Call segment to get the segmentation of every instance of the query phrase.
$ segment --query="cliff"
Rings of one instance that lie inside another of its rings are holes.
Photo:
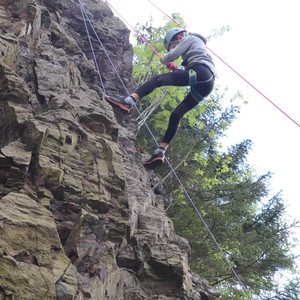
[[[134,114],[125,116],[114,110],[103,98],[103,88],[99,82],[100,78],[107,92],[112,95],[121,95],[125,92],[111,64],[110,59],[129,90],[135,86],[131,76],[133,51],[129,41],[129,31],[121,21],[115,17],[105,2],[98,0],[85,0],[85,8],[104,46],[96,46],[96,37],[92,34],[92,40],[99,67],[100,75],[96,71],[79,1],[42,0],[38,1],[20,0],[0,0],[0,299],[55,299],[59,300],[78,299],[129,299],[193,299],[214,300],[219,295],[189,269],[190,246],[185,239],[176,235],[172,223],[165,215],[163,195],[152,189],[153,183],[159,179],[143,169],[141,156],[135,148],[135,138],[137,130]]]

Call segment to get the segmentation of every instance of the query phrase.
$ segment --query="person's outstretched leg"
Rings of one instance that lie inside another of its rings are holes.
[[[173,139],[176,135],[181,118],[189,111],[199,104],[199,100],[194,99],[190,92],[186,97],[176,108],[171,114],[166,132],[159,146],[148,160],[144,162],[144,167],[148,169],[154,169],[158,166],[164,164],[164,155],[166,150]],[[193,86],[197,93],[202,96],[201,99],[202,99],[210,94],[213,88],[214,84],[214,77],[211,71],[205,66],[200,64],[195,66],[195,70],[197,74],[197,82],[195,86]],[[189,79],[188,73],[181,73],[173,72],[175,76],[173,77],[174,85],[181,86],[188,85],[187,82]]]
[[[166,150],[171,142],[175,136],[177,132],[179,124],[181,119],[184,115],[186,113],[198,105],[199,102],[194,99],[189,92],[185,99],[181,102],[171,114],[166,132],[158,148],[154,152],[150,158],[143,163],[143,166],[147,169],[153,170],[164,163],[164,155]]]
[[[125,97],[114,97],[105,95],[105,100],[110,103],[110,104],[119,108],[123,111],[129,113],[131,109],[136,103],[138,101],[145,96],[151,93],[155,89],[159,87],[166,86],[187,86],[189,81],[188,82],[189,75],[188,71],[182,70],[178,70],[176,71],[167,73],[154,76],[147,81],[143,84],[134,92],[129,96]]]

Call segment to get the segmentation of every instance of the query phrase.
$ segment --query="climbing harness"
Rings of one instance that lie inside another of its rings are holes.
[[[202,81],[197,81],[197,73],[192,69],[190,69],[189,72],[189,81],[190,91],[194,99],[198,101],[199,102],[203,100],[205,98],[196,90],[195,85],[198,83],[206,83],[210,81],[214,78],[214,75],[211,76],[208,80]]]
[[[194,86],[191,86],[190,91],[191,94],[196,101],[201,102],[204,98],[195,88]]]
[[[198,101],[199,102],[203,100],[204,98],[195,88],[196,83],[197,85],[197,73],[192,69],[190,69],[189,72],[189,78],[190,92],[194,99]]]
[[[192,69],[190,69],[189,72],[189,85],[192,86],[196,85],[198,83],[207,83],[213,79],[214,77],[214,75],[213,75],[208,79],[204,81],[198,81],[197,78],[197,73]]]
[[[192,69],[190,69],[189,72],[189,84],[191,87],[197,84],[197,73]]]

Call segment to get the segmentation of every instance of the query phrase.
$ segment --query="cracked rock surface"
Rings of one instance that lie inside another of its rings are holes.
[[[102,99],[104,92],[118,96],[124,94],[124,89],[110,63],[110,59],[129,90],[133,89],[134,83],[131,78],[133,52],[129,40],[129,31],[121,21],[115,17],[105,2],[100,0],[85,0],[86,12],[103,44],[94,48],[98,63],[100,74],[96,70],[81,11],[78,1],[43,0],[39,1],[19,0],[0,0],[0,299],[34,299],[81,300],[90,299],[133,300],[218,299],[218,294],[189,269],[190,246],[186,240],[176,235],[172,223],[165,214],[163,196],[151,190],[151,177],[142,167],[141,156],[135,148],[135,137],[137,125],[133,116],[123,116]],[[96,43],[97,39],[94,33],[91,42]],[[99,75],[102,80],[104,87],[99,84]]]

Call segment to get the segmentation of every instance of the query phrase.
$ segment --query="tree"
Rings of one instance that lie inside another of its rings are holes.
[[[279,284],[276,284],[274,291],[265,294],[263,297],[266,300],[299,300],[300,298],[300,280],[299,276],[291,280],[285,285],[283,287]]]
[[[290,230],[296,223],[286,221],[284,202],[279,193],[270,197],[268,189],[271,173],[257,176],[252,168],[245,162],[251,147],[251,141],[245,140],[225,151],[222,148],[219,141],[235,118],[243,99],[242,95],[238,92],[228,102],[227,90],[216,86],[214,92],[195,109],[188,113],[181,123],[180,130],[168,150],[168,158],[223,251],[235,272],[252,295],[265,295],[276,290],[274,276],[278,270],[291,270],[294,265],[294,258],[290,251]],[[245,299],[245,291],[238,286],[235,276],[204,226],[187,201],[181,186],[167,168],[161,168],[156,172],[166,184],[167,191],[172,197],[172,201],[167,204],[167,212],[173,220],[177,233],[187,238],[191,244],[192,252],[191,264],[194,271],[221,290],[224,299]],[[155,136],[162,136],[167,125],[170,113],[183,98],[187,88],[168,87],[155,90],[141,102],[141,128],[138,139],[140,148],[150,152],[156,145],[154,141],[149,141],[149,134],[142,125],[145,120]],[[166,71],[152,51],[139,39],[134,49],[135,55],[134,75],[137,82],[145,80],[157,73]],[[176,25],[169,21],[165,27],[139,26],[139,30],[155,49],[163,51],[162,38],[168,29]],[[178,15],[173,15],[179,22],[183,23]],[[223,102],[229,103],[226,107]]]

